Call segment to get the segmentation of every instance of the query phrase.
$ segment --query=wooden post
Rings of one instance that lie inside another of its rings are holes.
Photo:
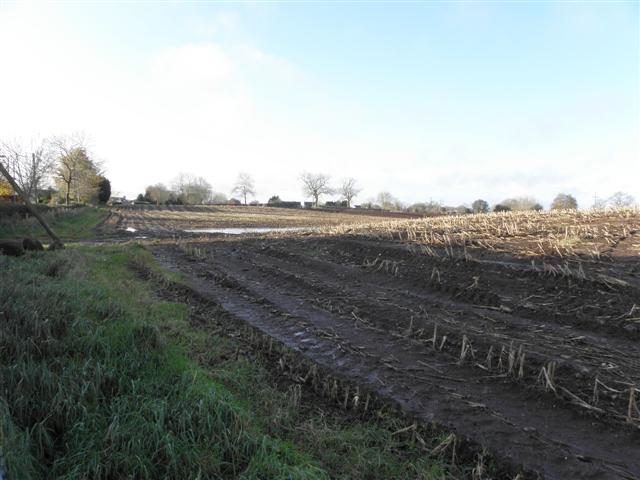
[[[0,172],[8,181],[14,190],[23,200],[30,213],[37,218],[37,219],[58,247],[64,247],[63,243],[60,239],[49,226],[41,215],[31,203],[27,197],[24,194],[21,189],[0,161]]]

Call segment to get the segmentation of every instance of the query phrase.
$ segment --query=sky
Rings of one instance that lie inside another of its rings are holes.
[[[151,183],[169,183],[181,171],[205,177],[216,190],[229,195],[240,171],[252,174],[260,202],[278,194],[283,200],[303,200],[300,176],[303,171],[330,174],[334,185],[353,176],[362,190],[356,204],[387,190],[407,204],[434,200],[450,205],[468,204],[481,197],[492,204],[513,196],[533,196],[547,207],[558,192],[573,194],[583,208],[622,189],[640,199],[640,2],[481,1],[417,2],[12,2],[0,0],[0,140],[13,141],[84,132],[91,154],[103,163],[114,193],[133,198]]]

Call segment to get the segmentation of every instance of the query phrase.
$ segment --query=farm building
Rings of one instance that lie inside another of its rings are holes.
[[[107,203],[107,205],[111,206],[124,205],[129,205],[133,203],[132,201],[126,199],[126,197],[111,197]]]

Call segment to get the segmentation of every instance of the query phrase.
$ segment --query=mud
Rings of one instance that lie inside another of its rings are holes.
[[[356,225],[332,227],[319,232],[290,232],[236,237],[184,233],[189,228],[235,228],[311,226],[328,220],[326,211],[322,217],[292,217],[276,212],[272,217],[245,209],[243,214],[205,209],[116,210],[97,234],[104,241],[122,241],[148,235],[154,253],[163,265],[184,275],[191,288],[233,317],[275,339],[327,372],[345,380],[345,385],[355,385],[396,405],[424,425],[452,432],[512,466],[511,471],[527,471],[527,478],[570,479],[639,479],[640,475],[640,249],[639,219],[633,212],[547,216],[490,218],[493,226],[487,229],[482,218],[436,220],[432,223],[360,228]]]
[[[483,446],[513,465],[547,479],[640,478],[640,416],[631,394],[640,382],[640,346],[636,329],[640,291],[633,281],[636,267],[632,257],[622,256],[583,266],[588,272],[584,279],[555,275],[522,258],[486,252],[463,256],[426,254],[414,246],[350,236],[310,236],[289,238],[223,239],[154,246],[154,253],[166,267],[183,273],[194,289],[240,318],[324,367],[352,380],[401,406],[425,424],[435,424]],[[621,284],[606,279],[626,278]]]

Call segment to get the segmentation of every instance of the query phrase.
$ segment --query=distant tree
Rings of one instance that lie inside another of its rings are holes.
[[[55,137],[48,142],[53,155],[57,157],[58,166],[56,172],[55,179],[64,195],[64,202],[68,205],[73,194],[75,201],[90,200],[93,195],[97,198],[97,184],[100,173],[98,164],[89,158],[83,135],[79,134],[64,137]]]
[[[197,177],[191,174],[185,173],[179,173],[172,182],[173,190],[176,196],[176,200],[180,199],[183,204],[201,204],[211,197],[211,185],[202,177]]]
[[[395,197],[388,192],[384,191],[378,194],[376,198],[377,204],[381,206],[382,209],[386,210],[399,211],[404,209],[404,205]]]
[[[81,157],[86,155],[85,151],[79,148],[70,151],[69,153],[60,157],[60,164],[57,173],[57,179],[60,184],[64,186],[65,204],[69,206],[71,193],[71,185],[76,179],[77,165]]]
[[[241,201],[235,198],[230,198],[232,199],[229,199],[228,203],[232,205],[241,205],[242,203]]]
[[[502,204],[496,204],[493,209],[494,212],[507,212],[512,210],[510,206]]]
[[[141,202],[146,201],[145,198],[145,196],[141,193],[139,193],[136,199],[136,201]]]
[[[247,173],[240,173],[237,180],[234,189],[233,187],[232,193],[236,193],[242,196],[244,200],[244,204],[247,205],[247,196],[255,196],[255,191],[254,182],[251,176]]]
[[[376,204],[374,200],[372,198],[370,201],[364,202],[360,205],[360,208],[366,209],[381,210],[382,208],[380,205]]]
[[[376,203],[380,205],[384,209],[392,209],[395,199],[391,193],[386,191],[383,191],[377,194]]]
[[[175,192],[171,191],[170,192],[169,198],[164,202],[168,205],[182,205],[185,203],[184,202],[181,196],[177,195],[176,194]]]
[[[316,207],[318,206],[319,198],[323,195],[331,194],[333,191],[329,184],[330,180],[330,176],[325,174],[314,174],[305,172],[299,177],[303,184],[303,190],[305,195],[312,198]]]
[[[209,199],[209,203],[214,204],[225,204],[228,202],[228,198],[224,193],[218,192],[212,192]]]
[[[479,200],[475,200],[472,204],[472,209],[474,213],[485,213],[489,211],[489,206],[488,202],[482,199],[477,199]]]
[[[554,199],[551,205],[550,210],[576,210],[578,207],[577,200],[573,196],[569,194],[559,193]]]
[[[281,200],[279,196],[275,195],[269,198],[267,203],[271,204],[272,203],[277,203],[281,202]]]
[[[98,184],[100,177],[100,172],[97,165],[89,158],[84,148],[74,148],[67,154],[60,157],[56,180],[64,193],[64,202],[68,205],[72,196],[76,202],[88,202],[97,200],[98,194]]]
[[[519,197],[513,198],[506,199],[499,203],[503,206],[508,207],[510,211],[520,211],[535,210],[539,211],[543,209],[542,205],[534,199],[530,197]]]
[[[473,213],[473,210],[470,208],[464,205],[459,205],[461,206],[455,207],[453,208],[453,212],[457,214],[469,214]]]
[[[146,200],[157,205],[168,203],[172,196],[172,192],[162,183],[157,184],[146,187],[144,196]]]
[[[106,203],[109,199],[111,195],[111,185],[108,179],[104,177],[100,177],[97,187],[98,187],[98,201],[101,203]]]
[[[352,200],[358,195],[361,190],[356,187],[356,180],[352,178],[348,178],[343,180],[339,189],[339,192],[344,200],[345,200],[348,208],[350,208]]]
[[[618,191],[608,198],[606,202],[608,206],[615,208],[619,208],[630,207],[634,205],[635,201],[634,197],[622,191]]]
[[[408,207],[407,211],[411,213],[417,213],[427,215],[439,215],[443,213],[445,209],[440,203],[433,201],[425,203],[416,203]]]

